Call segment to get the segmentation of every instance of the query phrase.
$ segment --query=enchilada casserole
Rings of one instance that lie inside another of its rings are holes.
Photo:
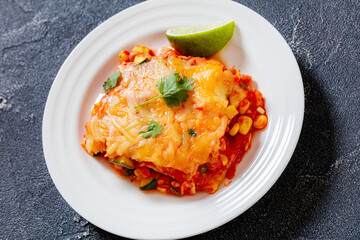
[[[227,68],[217,60],[180,55],[177,51],[169,47],[161,48],[155,52],[145,46],[137,46],[130,52],[122,50],[119,54],[119,65],[117,70],[104,84],[105,95],[93,107],[90,120],[85,124],[86,132],[81,146],[91,155],[103,155],[119,173],[138,183],[141,190],[157,190],[164,193],[180,195],[192,195],[200,191],[215,193],[226,178],[231,179],[234,175],[236,166],[250,146],[254,131],[264,128],[267,124],[267,118],[264,99],[261,93],[250,86],[252,80],[250,76],[242,74],[233,67]]]

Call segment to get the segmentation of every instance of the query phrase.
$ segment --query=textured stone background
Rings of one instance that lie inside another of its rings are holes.
[[[262,199],[246,212],[229,223],[192,239],[273,239],[277,238],[316,239],[360,239],[360,119],[359,115],[360,81],[360,5],[358,0],[330,0],[308,1],[266,0],[259,1],[239,0],[244,4],[262,15],[278,29],[291,47],[299,64],[303,78],[306,97],[305,115],[302,133],[294,154],[287,168],[275,185]],[[114,236],[92,225],[71,209],[58,193],[48,173],[43,155],[41,139],[42,116],[47,96],[56,73],[72,49],[93,29],[105,20],[120,11],[141,1],[106,1],[53,1],[0,0],[0,7],[0,195],[0,239],[119,239]]]

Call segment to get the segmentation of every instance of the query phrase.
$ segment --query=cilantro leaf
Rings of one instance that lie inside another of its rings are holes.
[[[188,132],[188,134],[194,137],[196,137],[197,132],[194,130],[193,129],[189,129]]]
[[[103,87],[105,93],[107,94],[109,93],[109,89],[110,89],[114,88],[117,84],[118,79],[121,75],[121,73],[122,72],[118,71],[114,73],[111,77],[107,79],[108,80],[104,82]]]
[[[161,79],[161,82],[158,82],[156,86],[159,90],[164,100],[169,107],[178,106],[180,106],[180,102],[185,102],[189,96],[186,91],[193,91],[193,90],[195,86],[191,85],[194,81],[192,78],[182,77],[177,73],[174,73],[167,78],[165,77]]]
[[[150,120],[150,122],[148,126],[146,131],[140,131],[139,134],[141,133],[143,138],[149,138],[150,136],[150,135],[154,138],[155,138],[159,135],[160,135],[163,128],[163,126],[161,124],[157,123],[153,120]]]
[[[195,86],[193,85],[194,81],[192,78],[182,77],[178,73],[174,73],[167,77],[163,77],[156,85],[161,95],[151,99],[135,107],[136,108],[149,103],[161,97],[162,97],[165,102],[169,107],[180,106],[180,102],[185,102],[189,96],[186,91],[193,91]]]

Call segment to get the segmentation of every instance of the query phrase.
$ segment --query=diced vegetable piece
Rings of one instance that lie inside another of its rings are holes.
[[[170,188],[170,192],[175,195],[179,195],[179,193],[177,192],[175,188],[171,187]]]
[[[226,180],[224,184],[224,186],[228,186],[232,181],[230,180]]]
[[[119,157],[110,159],[108,160],[113,163],[129,169],[133,169],[134,167],[134,165],[131,159],[127,157],[123,156]]]
[[[234,87],[233,91],[229,98],[230,103],[237,108],[241,102],[242,101],[247,97],[248,93],[248,91],[244,89],[240,86],[237,83]]]
[[[217,158],[210,157],[209,160],[209,164],[210,165],[206,166],[206,170],[213,170],[217,169],[217,168],[222,166],[222,162],[221,159]]]
[[[242,74],[240,74],[240,81],[244,83],[248,86],[250,86],[250,85],[252,82],[252,77],[248,75]]]
[[[172,181],[171,184],[173,187],[179,187],[180,185],[178,182],[174,181]]]
[[[257,116],[253,124],[254,128],[260,129],[264,128],[267,124],[268,119],[267,118],[265,115],[261,115]]]
[[[167,193],[167,188],[161,187],[157,187],[157,191],[164,193]]]
[[[253,92],[255,94],[256,102],[256,106],[260,106],[263,107],[265,103],[264,100],[262,93],[256,89],[254,89]]]
[[[249,131],[251,129],[252,123],[253,122],[251,118],[247,116],[241,116],[238,118],[238,122],[240,126],[239,132],[244,135],[246,135]]]
[[[249,86],[244,83],[240,83],[241,87],[247,90],[249,90]]]
[[[228,159],[226,155],[222,154],[220,154],[220,158],[224,167],[225,166],[228,164]]]
[[[155,178],[149,178],[144,180],[142,180],[140,184],[140,188],[142,191],[146,191],[156,189],[157,187],[157,179]]]
[[[231,95],[229,98],[230,104],[234,106],[238,106],[240,104],[241,100],[238,96],[239,95],[233,94],[235,95]]]
[[[229,133],[231,136],[235,136],[238,132],[240,128],[240,125],[237,123],[236,122],[230,130]]]
[[[152,182],[154,178],[144,178],[146,179],[142,179],[140,183],[140,187],[143,187],[147,185],[151,182]]]
[[[169,185],[171,181],[171,178],[167,176],[163,175],[157,178],[159,179],[157,181],[158,185]]]
[[[119,53],[119,60],[120,64],[129,60],[129,55],[131,54],[127,51],[123,50]]]
[[[135,56],[134,61],[135,64],[140,64],[148,60],[148,57],[143,54],[139,54]]]
[[[149,48],[144,46],[138,45],[139,46],[135,46],[132,51],[133,52],[145,53],[149,53],[150,51],[150,49]]]
[[[258,113],[263,114],[265,113],[265,111],[262,107],[258,107],[257,110]]]
[[[144,178],[149,178],[150,176],[150,172],[149,168],[145,167],[139,167],[135,169],[134,174],[139,177]]]
[[[237,115],[238,113],[238,112],[234,106],[233,105],[229,105],[225,110],[225,114],[230,118],[228,119],[231,119]]]
[[[124,167],[123,170],[124,175],[126,176],[130,176],[134,174],[134,169],[129,169]]]
[[[206,172],[209,165],[210,165],[209,161],[208,163],[204,164],[200,170],[201,174],[202,173]]]
[[[248,109],[250,105],[250,101],[246,99],[245,99],[240,103],[239,110],[240,114],[245,114]]]

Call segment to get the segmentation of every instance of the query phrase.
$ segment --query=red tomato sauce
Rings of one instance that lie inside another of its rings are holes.
[[[230,166],[226,174],[226,178],[231,179],[234,177],[236,170],[236,166],[239,164],[243,157],[246,151],[245,149],[247,144],[249,144],[248,147],[250,147],[251,142],[249,138],[252,133],[252,131],[251,131],[246,135],[244,135],[238,134],[234,136],[226,135],[227,148],[225,152],[225,154],[228,158],[230,161]]]

